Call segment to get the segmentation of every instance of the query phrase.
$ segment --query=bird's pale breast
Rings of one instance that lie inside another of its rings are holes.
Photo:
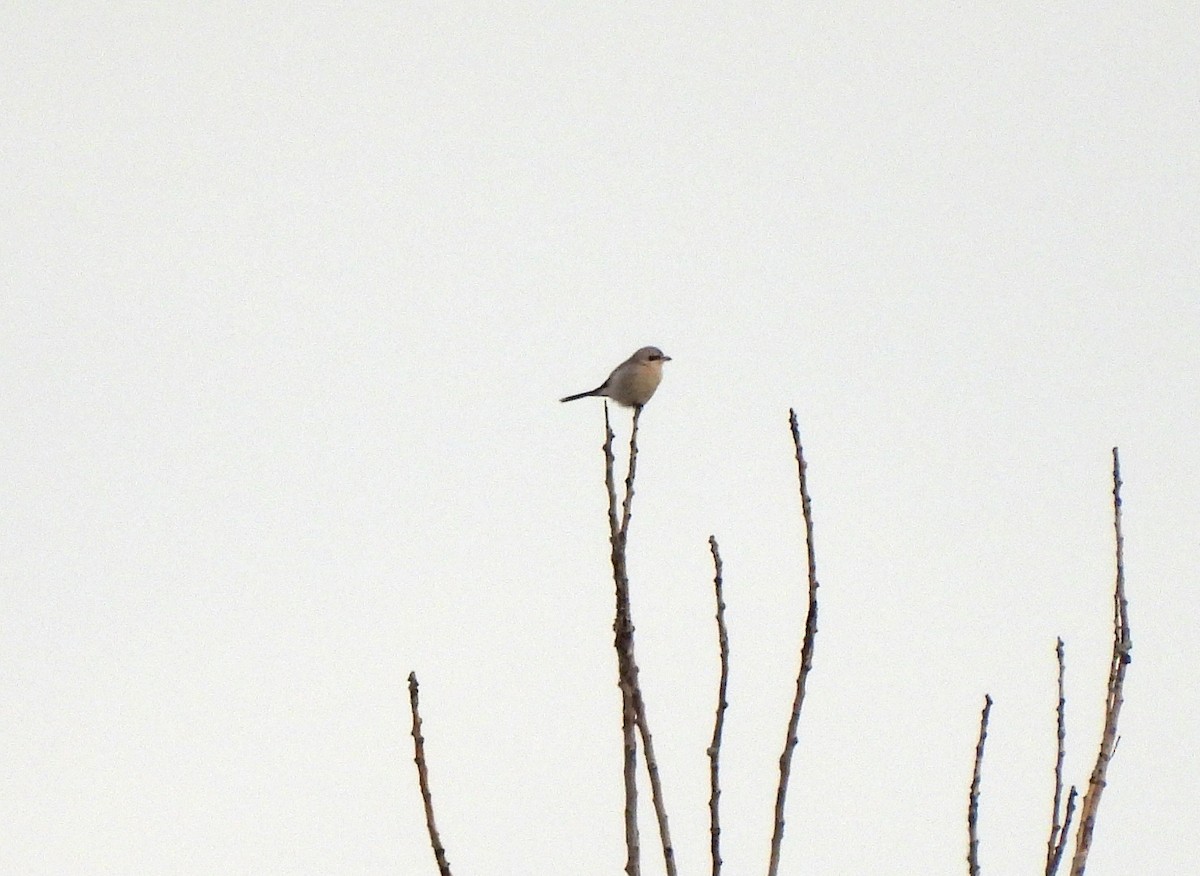
[[[619,385],[615,387],[612,396],[618,403],[627,406],[644,405],[651,397],[662,379],[662,369],[661,362],[640,363],[635,367],[620,375]]]

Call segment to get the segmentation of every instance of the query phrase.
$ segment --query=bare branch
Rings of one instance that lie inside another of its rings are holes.
[[[648,776],[651,784],[651,796],[662,845],[667,876],[677,876],[677,872],[673,847],[671,840],[656,757],[646,715],[645,705],[640,688],[640,684],[636,684],[637,670],[634,665],[635,685],[633,689],[636,722],[642,741]]]
[[[647,772],[651,788],[651,799],[655,814],[664,856],[664,864],[667,876],[677,876],[677,871],[657,761],[648,722],[647,712],[640,685],[640,672],[634,656],[633,626],[628,598],[628,580],[626,580],[626,614],[629,619],[628,630],[626,667],[633,699],[634,713],[642,743]],[[622,554],[625,554],[630,517],[637,456],[637,436],[642,406],[638,406],[633,409],[629,456],[629,464],[625,485],[626,490],[620,531]]]
[[[985,695],[985,702],[981,713],[980,730],[975,755],[972,781],[970,787],[968,807],[968,832],[969,844],[967,860],[969,876],[979,876],[978,851],[978,807],[981,779],[981,770],[992,699],[989,695]]]
[[[630,443],[629,464],[627,475],[625,481],[625,495],[622,507],[622,514],[620,532],[623,543],[627,538],[628,529],[630,521],[634,479],[636,471],[637,453],[637,435],[640,418],[643,409],[641,405],[633,409]]]
[[[1077,800],[1077,788],[1073,785],[1069,791],[1062,828],[1060,832],[1057,846],[1054,852],[1052,873],[1056,873],[1062,859],[1069,836],[1069,832]]]
[[[617,501],[615,484],[613,443],[614,435],[611,427],[608,405],[606,401],[604,406],[606,438],[603,448],[606,462],[605,476],[608,499],[611,555],[616,593],[616,615],[614,623],[615,643],[618,659],[618,679],[622,700],[623,773],[625,795],[624,820],[627,855],[625,870],[627,876],[640,876],[640,841],[638,829],[636,768],[637,764],[636,717],[627,655],[632,643],[632,624],[629,612],[628,583],[625,562],[624,539],[617,515]]]
[[[409,695],[412,720],[412,731],[419,785],[423,801],[426,821],[432,847],[439,871],[440,876],[451,876],[451,870],[435,824],[431,793],[429,785],[427,768],[424,750],[424,738],[421,732],[422,721],[419,714],[418,699],[418,682],[414,671],[409,673],[408,680]]]
[[[612,434],[606,403],[606,483],[609,495],[610,534],[617,606],[614,626],[620,684],[623,697],[623,730],[625,742],[627,848],[630,852],[627,869],[640,870],[640,852],[636,821],[636,803],[631,809],[630,803],[636,800],[636,742],[630,720],[640,733],[651,790],[651,796],[662,845],[667,876],[676,876],[676,867],[660,777],[639,680],[639,673],[634,652],[634,629],[631,613],[626,551],[628,528],[630,522],[637,453],[637,434],[642,408],[634,408],[630,441],[629,466],[625,482],[625,493],[619,526],[617,520]]]
[[[716,602],[716,616],[720,662],[720,676],[712,742],[707,751],[710,762],[710,825],[712,876],[719,876],[721,870],[719,804],[720,793],[719,778],[719,758],[725,714],[728,705],[726,695],[729,667],[729,650],[727,632],[724,617],[725,604],[723,600],[723,567],[716,538],[710,535],[709,542],[714,564],[714,583]]]
[[[1114,629],[1104,728],[1097,758],[1089,780],[1089,786],[1080,809],[1080,819],[1077,831],[1075,853],[1071,868],[1071,876],[1083,876],[1090,850],[1099,803],[1106,784],[1107,768],[1116,749],[1118,720],[1123,702],[1123,688],[1126,672],[1131,659],[1132,642],[1129,624],[1125,591],[1123,541],[1121,522],[1120,474],[1118,449],[1113,447],[1113,493],[1116,576],[1113,611]]]
[[[626,800],[624,818],[627,847],[627,861],[625,869],[627,876],[640,876],[640,837],[637,821],[637,794],[636,777],[637,757],[636,734],[636,710],[625,685],[622,684],[623,775]]]
[[[1063,784],[1062,776],[1065,753],[1065,692],[1064,688],[1065,668],[1064,641],[1058,637],[1056,647],[1056,654],[1058,667],[1057,686],[1058,693],[1057,712],[1057,736],[1056,759],[1054,774],[1055,782],[1050,832],[1048,840],[1045,876],[1055,876],[1061,857],[1066,828],[1059,820],[1061,812]]]
[[[776,793],[775,819],[768,870],[768,876],[777,876],[784,830],[784,814],[793,752],[797,742],[797,727],[805,696],[808,676],[811,670],[817,625],[817,582],[811,504],[807,488],[806,469],[796,413],[793,408],[789,413],[789,421],[795,448],[807,548],[808,584],[808,606],[795,695],[784,748],[779,760],[780,778]]]

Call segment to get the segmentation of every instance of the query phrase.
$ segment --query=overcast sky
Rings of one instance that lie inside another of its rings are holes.
[[[1200,812],[1197,574],[1200,568],[1200,30],[1193,4],[841,3],[822,9],[730,3],[581,11],[558,4],[151,5],[12,2],[0,9],[0,224],[0,496],[0,871],[17,874],[433,874],[413,765],[404,676],[418,671],[439,827],[458,874],[615,874],[623,865],[620,744],[599,400],[556,401],[594,386],[636,347],[655,343],[674,358],[643,419],[630,557],[638,653],[682,873],[707,872],[707,747],[718,678],[708,535],[722,544],[732,655],[723,803],[727,873],[764,872],[774,789],[803,628],[803,539],[786,411],[799,412],[815,512],[822,623],[793,772],[782,873],[964,873],[966,796],[983,694],[994,696],[980,818],[985,873],[1041,872],[1053,785],[1056,635],[1067,641],[1068,781],[1084,787],[1099,740],[1112,625],[1111,447],[1121,447],[1134,664],[1088,874],[1180,874],[1192,869]],[[644,873],[660,866],[647,819]]]

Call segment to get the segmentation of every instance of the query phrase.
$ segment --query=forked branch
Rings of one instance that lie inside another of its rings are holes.
[[[1055,783],[1050,831],[1047,846],[1045,876],[1053,876],[1057,873],[1068,838],[1077,792],[1074,786],[1070,788],[1066,803],[1065,816],[1062,809],[1063,780],[1062,776],[1065,753],[1066,730],[1065,723],[1065,655],[1063,639],[1057,638],[1056,655],[1058,667],[1057,686],[1058,695],[1057,708],[1057,740],[1054,776]]]
[[[615,645],[618,656],[618,672],[623,704],[622,713],[626,801],[627,875],[632,876],[640,872],[640,846],[636,816],[636,742],[633,731],[635,726],[641,737],[655,814],[662,846],[667,876],[673,876],[677,873],[660,778],[634,654],[634,627],[631,614],[626,547],[631,511],[637,455],[637,434],[642,408],[636,407],[633,413],[625,491],[619,523],[618,518],[612,443],[614,438],[606,402],[605,409],[606,440],[604,446],[606,461],[606,484],[609,500],[610,539],[616,596]]]
[[[624,823],[627,852],[625,871],[628,876],[640,876],[640,842],[637,817],[637,794],[636,771],[637,762],[636,719],[631,677],[633,673],[628,665],[632,660],[632,623],[629,611],[628,580],[625,564],[624,536],[618,519],[614,467],[613,438],[607,401],[604,406],[606,437],[603,447],[606,461],[605,475],[608,498],[611,555],[616,593],[616,611],[614,625],[615,644],[618,660],[618,682],[622,697],[623,782],[625,794]]]

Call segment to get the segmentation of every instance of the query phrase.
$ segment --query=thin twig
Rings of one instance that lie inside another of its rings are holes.
[[[811,670],[817,625],[817,582],[811,504],[807,488],[806,469],[796,413],[793,408],[789,413],[789,421],[795,448],[807,548],[808,584],[808,604],[801,658],[796,684],[796,692],[789,721],[784,748],[779,760],[780,778],[777,789],[768,876],[777,876],[784,830],[784,813],[793,752],[797,742],[797,727],[805,696],[808,676]]]
[[[624,823],[627,851],[626,876],[640,876],[640,843],[637,818],[636,749],[636,713],[627,656],[632,640],[632,624],[629,612],[628,581],[625,563],[624,539],[618,520],[614,469],[613,434],[607,402],[604,406],[606,438],[603,447],[606,461],[605,476],[608,499],[611,555],[616,593],[616,615],[614,623],[614,642],[618,658],[618,681],[622,697],[623,775],[625,792]]]
[[[1063,823],[1057,846],[1054,853],[1053,866],[1053,872],[1056,873],[1063,856],[1069,836],[1069,832],[1076,805],[1077,795],[1077,790],[1075,786],[1071,786],[1068,795]]]
[[[969,876],[979,876],[978,851],[978,807],[981,779],[981,770],[992,699],[989,695],[985,695],[985,702],[981,713],[980,730],[975,755],[973,774],[969,795],[968,810],[968,833],[969,843],[967,860]]]
[[[721,870],[719,804],[720,793],[719,778],[719,758],[725,714],[728,704],[726,696],[729,667],[729,646],[724,616],[725,606],[723,598],[723,567],[716,538],[710,535],[709,542],[714,564],[714,583],[716,603],[716,617],[720,662],[720,676],[712,742],[707,751],[710,762],[710,825],[712,876],[719,876]]]
[[[636,682],[637,677],[636,666],[634,673],[635,684],[633,690],[636,723],[642,740],[645,760],[651,787],[651,797],[662,845],[667,876],[677,876],[677,871],[667,818],[658,766],[646,715],[646,710],[640,687]]]
[[[625,595],[625,610],[628,621],[628,636],[625,642],[627,654],[625,663],[634,709],[634,714],[642,743],[647,772],[651,788],[651,799],[655,814],[664,856],[664,863],[667,876],[677,876],[673,845],[671,840],[661,781],[651,733],[648,724],[647,712],[640,685],[640,672],[635,659],[628,580],[626,575],[624,591]],[[636,470],[638,428],[643,408],[637,405],[633,410],[628,465],[620,530],[621,551],[623,556],[623,566],[627,571],[626,554],[628,529],[631,516],[633,489]]]
[[[623,543],[627,540],[628,528],[630,522],[634,480],[636,471],[637,453],[637,436],[640,417],[643,409],[641,405],[633,409],[630,441],[629,462],[628,470],[625,482],[625,495],[622,507],[620,533]]]
[[[1131,656],[1132,642],[1128,617],[1125,586],[1120,489],[1121,485],[1118,448],[1114,447],[1112,452],[1113,460],[1113,495],[1116,572],[1113,613],[1114,629],[1104,728],[1097,758],[1089,780],[1089,786],[1080,809],[1080,818],[1077,830],[1075,853],[1071,868],[1071,876],[1083,876],[1090,849],[1100,800],[1106,784],[1107,769],[1116,748],[1118,720],[1123,702],[1123,685]]]
[[[451,870],[435,824],[432,800],[424,750],[424,738],[421,732],[422,725],[418,705],[418,682],[414,671],[409,673],[408,680],[409,695],[412,718],[412,731],[419,785],[423,801],[427,827],[440,876],[451,876]]]
[[[1065,692],[1064,688],[1065,668],[1064,641],[1057,637],[1056,652],[1058,669],[1057,682],[1058,699],[1057,704],[1057,740],[1054,776],[1055,782],[1050,832],[1048,840],[1045,876],[1054,876],[1058,867],[1063,846],[1060,838],[1065,832],[1065,827],[1059,822],[1062,804],[1063,781],[1062,777],[1065,752],[1066,729],[1065,724]]]

